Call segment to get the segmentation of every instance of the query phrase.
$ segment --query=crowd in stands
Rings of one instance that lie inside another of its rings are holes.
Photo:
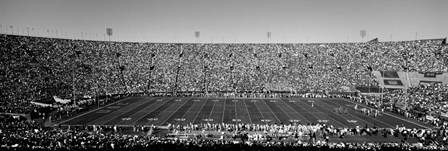
[[[110,94],[139,93],[149,91],[247,91],[302,91],[306,92],[343,91],[341,86],[359,86],[378,85],[369,70],[377,70],[442,71],[446,73],[447,69],[444,58],[440,56],[446,47],[440,47],[441,40],[408,41],[394,42],[364,43],[297,44],[221,44],[151,43],[108,42],[5,35],[0,35],[1,84],[1,101],[4,106],[14,106],[21,102],[28,102],[54,96],[65,98],[77,98],[87,95],[92,96]]]

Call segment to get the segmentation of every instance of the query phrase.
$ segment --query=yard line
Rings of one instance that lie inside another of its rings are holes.
[[[285,115],[287,115],[289,119],[289,120],[294,119],[292,117],[287,114],[280,106],[275,103],[273,104],[279,107],[277,108],[280,108],[283,113],[284,111]],[[278,99],[274,99],[280,101],[280,102],[283,100]],[[265,101],[265,103],[266,103],[266,102]],[[272,111],[272,110],[271,109],[271,111]],[[280,120],[280,122],[281,122],[281,121]]]
[[[315,107],[320,107],[324,110],[328,111],[329,112],[331,112],[331,108],[330,110],[327,109],[329,108],[321,107],[321,104],[322,106],[321,100],[316,100],[318,101],[315,101],[317,106]],[[348,121],[348,117],[347,119],[346,117],[341,115],[342,114],[334,114],[332,115],[336,115],[343,118],[344,119]],[[373,125],[372,123],[365,121],[365,122],[370,124]],[[327,105],[328,106],[332,107],[333,106]],[[355,124],[354,124],[355,126],[357,125]]]
[[[142,100],[142,98],[136,102],[123,107],[115,111],[108,114],[107,115],[97,119],[89,123],[89,124],[102,125],[103,125],[112,120],[116,117],[118,117],[135,108],[148,102]]]
[[[136,120],[132,120],[132,122],[128,125],[136,125],[134,124],[143,118],[147,116],[145,115],[147,115],[154,111],[158,108],[162,106],[175,99],[177,98],[172,98],[174,99],[169,99],[165,102],[166,101],[159,101],[164,103],[159,103],[151,104],[150,106],[146,107],[140,111],[135,113],[129,117],[135,118],[134,117],[138,118]],[[148,112],[148,109],[152,109],[150,110]]]
[[[224,104],[222,118],[221,123],[224,123],[224,118],[226,107],[227,101],[226,103],[226,98],[224,98]]]
[[[236,102],[232,102],[234,103],[235,111],[235,119],[238,119],[237,113],[237,109]],[[237,123],[239,122],[237,121],[236,121]]]
[[[74,119],[85,115],[99,110],[104,108],[106,107],[110,107],[108,106],[114,105],[125,100],[127,100],[131,98],[132,97],[128,97],[128,98],[123,99],[112,103],[102,107],[98,108],[95,109],[81,114],[70,118],[66,120],[59,122],[56,124],[61,124]]]
[[[216,101],[214,101],[213,104],[211,111],[209,115],[208,119],[210,119],[213,113],[214,108],[216,103]]]
[[[197,118],[200,113],[201,110],[202,112],[203,107],[204,107],[208,100],[209,99],[206,99],[203,104],[201,108],[196,115],[193,121],[190,122],[193,123],[195,122]]]
[[[280,121],[280,120],[277,116],[267,104],[265,101],[261,101],[266,105],[267,109],[268,107],[271,112],[280,123],[283,121]]]
[[[330,116],[332,115],[336,115],[336,117],[340,117],[345,120],[343,120],[344,122],[348,122],[348,124],[350,125],[346,125],[344,124],[345,127],[351,127],[350,124],[357,126],[354,124],[347,121],[349,120],[343,116],[342,116],[339,114],[331,114],[331,115],[324,112],[323,113],[322,111],[326,111],[331,112],[331,110],[326,109],[323,107],[322,107],[316,103],[316,106],[314,107],[318,108],[322,108],[321,111],[322,113],[326,114],[327,116],[336,120],[338,120]],[[337,121],[341,123],[342,121]]]
[[[168,108],[172,106],[173,104],[177,104],[178,102],[176,98],[175,100],[170,103],[166,103],[158,107],[151,112],[145,115],[144,117],[146,118],[150,117],[151,118],[157,118],[157,122],[158,120],[158,116],[164,111]],[[146,122],[145,125],[149,125],[151,123],[155,121],[152,120],[150,120]],[[165,107],[166,108],[161,108],[164,107],[165,105]],[[150,125],[154,125],[156,124],[152,124]],[[178,99],[181,100],[183,99]],[[150,115],[153,114],[155,115]],[[167,105],[166,107],[165,104],[166,105]]]
[[[383,112],[383,114],[393,117],[394,117],[401,120],[411,123],[415,125],[417,125],[424,128],[429,129],[431,128],[426,126],[425,126],[418,123],[416,123],[413,121],[401,118],[394,115],[390,114],[386,112]],[[373,109],[372,108],[367,106],[363,104],[358,103],[354,103],[357,104],[363,106],[367,108]],[[351,102],[345,99],[340,99],[343,100],[347,102],[353,103],[354,102]]]
[[[364,114],[360,114],[364,117],[366,117],[376,122],[381,123],[388,126],[393,127],[393,126],[387,123],[383,122],[380,120],[373,118],[369,116],[365,116]],[[355,117],[372,125],[374,125],[374,124],[363,119],[355,115],[350,112],[348,112],[348,114],[353,116],[354,117]],[[328,102],[324,101],[322,103],[328,104],[328,106],[330,106]],[[332,104],[339,105],[339,104],[332,102],[331,102]],[[357,112],[356,110],[353,111]]]
[[[167,118],[161,123],[159,124],[161,125],[165,123],[169,118],[170,120],[170,117],[174,115],[177,111],[189,101],[192,99],[190,98],[186,101],[175,110],[175,112],[174,112]],[[161,114],[160,112],[159,116]],[[156,121],[155,123],[157,123]]]
[[[191,108],[193,108],[193,107],[196,103],[196,101],[193,101],[193,103],[185,113],[185,114],[182,115],[181,118],[185,118],[186,115],[189,111],[190,113]],[[182,121],[177,121],[176,125],[180,125],[178,124]],[[205,103],[204,102],[204,104],[205,104]],[[192,122],[193,122],[193,121],[192,120]]]
[[[332,119],[331,123],[333,121],[340,124],[340,126],[345,127],[346,127],[346,125],[341,123],[339,120],[332,118],[327,114],[326,113],[324,118],[328,118],[328,120]],[[302,104],[300,105],[305,104],[306,107],[307,104],[300,100],[293,103],[296,104],[298,106],[299,106],[298,103]],[[310,110],[304,108],[305,110],[311,114],[312,113],[314,112]],[[318,112],[323,113],[318,110],[314,108],[312,110],[316,111],[315,112]],[[306,100],[305,98],[304,100]]]
[[[246,110],[249,117],[250,124],[252,124],[252,120],[250,116],[250,113],[247,106],[245,102],[247,101],[243,100],[244,106]]]
[[[262,113],[257,104],[257,102],[253,102],[259,112],[262,117],[263,121],[265,119],[264,115]],[[265,123],[267,123],[266,121]]]
[[[298,108],[302,109],[302,111],[306,112],[306,114],[310,114],[310,116],[314,117],[316,120],[319,120],[320,118],[311,113],[311,112],[305,111],[305,109],[302,108],[301,106],[299,106],[297,104],[295,104],[296,103],[290,102],[290,104],[288,104],[285,102],[285,104],[287,104],[288,106],[290,106],[291,109],[295,110],[297,114],[298,113],[299,115],[303,115],[298,111],[299,109]],[[305,120],[307,120],[309,123],[314,123],[314,122],[312,122],[303,116],[305,118]],[[298,108],[293,108],[290,104],[294,105],[294,106],[297,106]],[[288,103],[291,99],[285,99],[288,100]],[[297,100],[291,100],[297,102]],[[302,113],[305,114],[305,113]]]
[[[157,98],[154,99],[149,99],[149,101],[146,101],[146,103],[139,106],[127,112],[126,113],[116,117],[114,117],[114,119],[106,123],[103,124],[105,125],[116,125],[124,120],[122,119],[125,118],[130,118],[128,117],[139,111],[152,104],[156,103]]]
[[[289,107],[291,109],[293,110],[291,111],[295,111],[294,112],[305,120],[308,122],[306,123],[313,123],[311,122],[299,113],[295,110],[289,105],[285,103],[283,99],[281,99],[280,102],[281,102],[285,105]]]

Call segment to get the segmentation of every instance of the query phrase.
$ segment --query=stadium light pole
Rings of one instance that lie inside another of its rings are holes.
[[[203,70],[204,74],[203,85],[204,86],[203,90],[206,91],[203,93],[207,93],[208,91],[208,84],[207,80],[208,74],[208,66],[206,58],[207,60],[208,58],[208,53],[205,53],[206,55],[207,56],[203,55],[203,61],[204,63],[202,64],[206,65],[202,68],[204,68]],[[206,52],[207,50],[207,46],[204,47],[206,47],[205,50]]]
[[[195,31],[196,43],[199,43],[200,31]]]
[[[362,37],[362,42],[364,42],[364,38],[366,35],[366,30],[361,30],[360,33],[361,39]]]
[[[76,92],[75,87],[76,89],[75,84],[75,75],[76,63],[78,58],[78,54],[76,52],[76,48],[74,45],[73,49],[74,51],[72,52],[76,53],[74,55],[74,59],[75,59],[73,64],[72,67],[72,94],[73,102],[75,102],[76,98],[76,94],[75,90]]]
[[[178,80],[180,69],[182,68],[181,63],[183,55],[183,51],[182,46],[181,44],[181,52],[178,57],[177,69],[176,71],[175,84],[173,90],[173,95],[177,95]]]
[[[269,44],[270,43],[271,33],[272,32],[267,32],[267,43]]]
[[[153,78],[152,77],[152,73],[155,68],[153,64],[156,51],[155,53],[154,49],[152,49],[151,56],[151,63],[149,76],[150,78],[148,82],[148,88],[147,92],[149,97],[151,90],[151,82]]]

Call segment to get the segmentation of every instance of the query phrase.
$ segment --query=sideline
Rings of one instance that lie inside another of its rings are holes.
[[[60,122],[56,123],[54,123],[54,125],[58,125],[66,122],[72,120],[81,116],[83,116],[90,113],[97,111],[106,107],[116,104],[125,100],[127,100],[131,98],[132,98],[134,97],[129,97],[124,99],[123,99],[107,105],[105,106],[94,109],[81,114],[70,118]]]
[[[390,114],[386,112],[382,112],[382,114],[384,114],[398,119],[411,123],[424,128],[428,129],[432,129],[432,128],[425,126],[415,122],[416,121],[413,121],[403,118]],[[371,107],[361,103],[350,101],[346,99],[342,98],[341,99],[343,100],[347,102],[348,102],[360,105],[364,107],[370,108],[371,109],[375,109]]]

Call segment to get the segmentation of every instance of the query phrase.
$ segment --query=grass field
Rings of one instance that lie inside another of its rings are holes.
[[[163,97],[159,98],[155,97],[130,97],[113,103],[87,112],[71,118],[61,121],[60,124],[67,125],[159,125],[197,123],[228,123],[281,124],[288,124],[296,122],[303,124],[324,122],[335,127],[351,127],[368,125],[370,127],[375,124],[381,128],[395,128],[396,125],[403,125],[409,128],[430,128],[431,126],[413,121],[391,113],[381,113],[379,117],[374,117],[363,114],[359,111],[354,110],[355,102],[345,99],[323,98],[291,98],[269,99],[243,98],[207,98],[185,97]],[[349,109],[348,114],[334,112],[334,108],[340,106],[345,107]],[[359,103],[358,108],[363,108],[364,106]]]

